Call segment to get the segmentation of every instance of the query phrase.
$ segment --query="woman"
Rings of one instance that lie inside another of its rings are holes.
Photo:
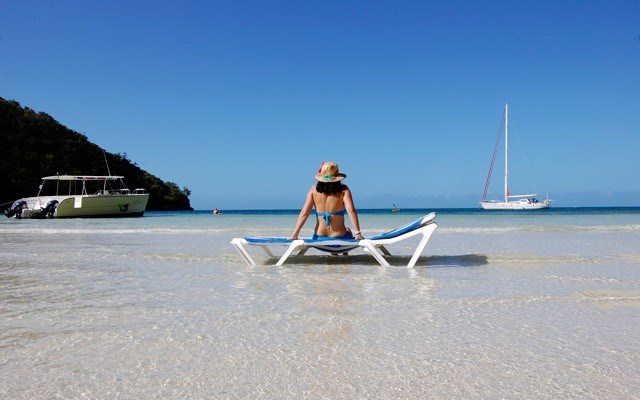
[[[315,176],[318,183],[312,186],[307,194],[305,203],[301,210],[294,231],[289,239],[296,240],[300,232],[314,208],[317,216],[313,239],[318,240],[341,239],[363,239],[360,230],[358,217],[349,188],[341,182],[347,175],[339,172],[338,164],[333,162],[323,162]],[[351,232],[345,225],[344,216],[346,211],[355,231]]]

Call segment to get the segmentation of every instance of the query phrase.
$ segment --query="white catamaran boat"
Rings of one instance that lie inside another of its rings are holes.
[[[123,176],[95,176],[57,175],[42,178],[42,182],[37,196],[17,200],[5,213],[7,217],[26,218],[86,218],[109,217],[128,217],[143,216],[149,196],[145,189],[136,189],[132,192],[124,185]]]
[[[505,104],[504,124],[505,137],[504,184],[504,197],[503,201],[491,200],[486,200],[487,193],[491,179],[494,164],[497,152],[497,148],[499,141],[499,136],[493,155],[483,194],[482,200],[480,203],[482,209],[489,210],[532,210],[545,209],[550,207],[550,201],[547,194],[547,199],[541,201],[535,198],[536,194],[516,195],[509,194],[508,175],[508,154],[509,150],[508,145],[508,104]]]

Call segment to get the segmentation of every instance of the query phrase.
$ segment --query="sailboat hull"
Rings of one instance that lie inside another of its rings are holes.
[[[522,200],[506,202],[497,202],[488,201],[480,202],[481,208],[487,210],[536,210],[550,208],[550,205],[548,201],[540,201],[532,202],[528,200],[524,199]]]

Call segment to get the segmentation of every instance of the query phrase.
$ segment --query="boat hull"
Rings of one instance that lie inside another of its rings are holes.
[[[95,218],[106,217],[110,218],[143,216],[149,198],[149,194],[145,193],[143,194],[109,195],[60,196],[49,196],[24,199],[30,207],[22,212],[22,218],[44,218],[48,217],[57,218]],[[51,201],[57,201],[58,205],[50,216],[41,212]]]
[[[513,201],[509,202],[480,202],[481,208],[485,210],[537,210],[550,208],[550,204],[546,201],[533,202],[525,201]]]

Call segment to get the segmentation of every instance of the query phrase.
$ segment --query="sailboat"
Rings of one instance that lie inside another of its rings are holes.
[[[508,104],[506,104],[504,117],[505,125],[505,138],[504,142],[505,146],[504,153],[505,157],[504,166],[504,197],[502,201],[492,200],[486,200],[487,193],[489,186],[497,152],[500,136],[500,132],[494,151],[481,202],[480,203],[481,208],[487,210],[537,210],[550,208],[550,201],[547,193],[547,199],[541,201],[535,198],[536,194],[515,195],[511,195],[509,191],[508,174],[508,155],[509,151],[508,144]]]

